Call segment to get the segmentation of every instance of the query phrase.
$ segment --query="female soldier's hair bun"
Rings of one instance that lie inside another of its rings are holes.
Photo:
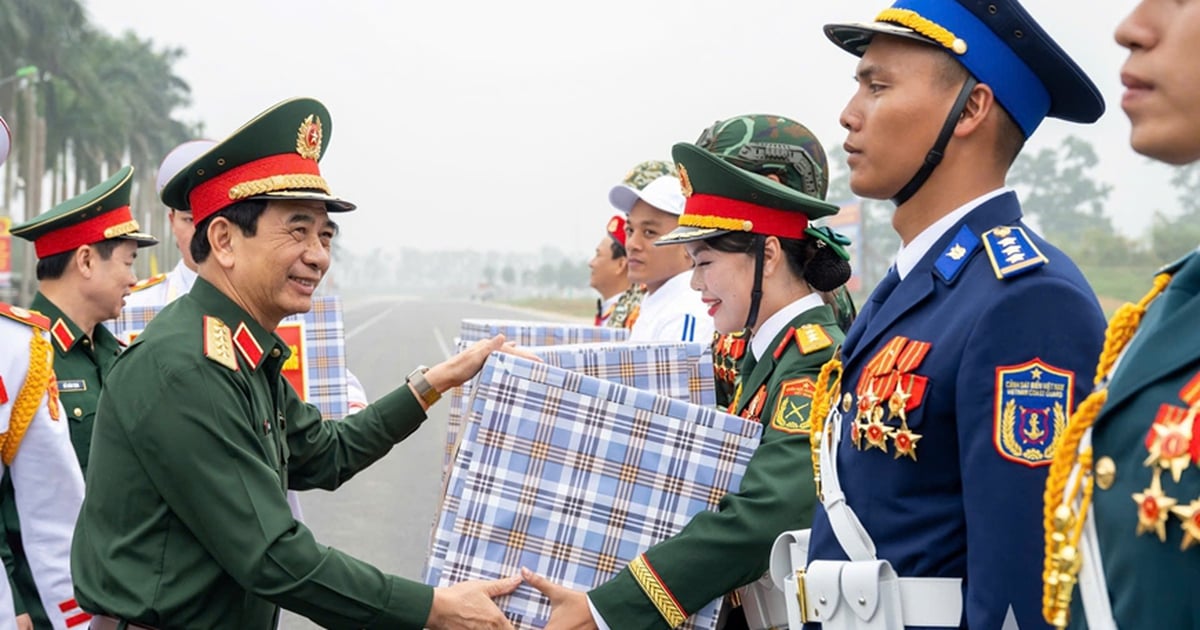
[[[846,283],[851,278],[851,267],[849,261],[842,258],[831,248],[821,241],[813,239],[807,241],[809,245],[814,251],[807,264],[804,271],[804,279],[816,291],[825,292],[832,291]]]

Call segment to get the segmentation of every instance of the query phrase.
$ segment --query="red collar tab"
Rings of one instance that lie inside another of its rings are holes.
[[[87,245],[139,231],[139,224],[134,220],[129,206],[123,206],[78,223],[48,232],[34,241],[36,257],[42,259]]]
[[[707,194],[694,194],[686,200],[685,212],[679,219],[679,226],[706,228],[715,228],[733,231],[741,231],[793,239],[805,239],[805,230],[808,226],[808,217],[798,212],[775,209],[748,202]]]
[[[257,368],[264,354],[263,350],[244,322],[240,323],[233,337],[234,344],[238,351],[249,364],[252,370]]]
[[[64,353],[69,351],[76,339],[75,335],[71,331],[62,318],[58,318],[50,329],[52,335]]]

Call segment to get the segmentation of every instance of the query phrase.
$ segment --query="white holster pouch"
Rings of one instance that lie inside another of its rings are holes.
[[[820,623],[824,630],[903,630],[904,626],[959,627],[963,611],[962,580],[957,578],[900,578],[887,560],[877,559],[873,541],[848,504],[840,486],[835,456],[841,431],[841,415],[834,408],[826,421],[831,430],[826,435],[819,452],[823,503],[835,536],[850,561],[816,560],[807,564],[809,530],[786,532],[777,539],[771,555],[771,578],[783,591],[790,630],[798,630],[806,623]]]

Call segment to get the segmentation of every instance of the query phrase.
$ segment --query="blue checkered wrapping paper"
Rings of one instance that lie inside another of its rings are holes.
[[[630,344],[623,342],[610,344],[578,344],[526,348],[550,365],[680,400],[695,402],[712,398],[712,380],[705,381],[707,389],[697,390],[695,382],[702,361],[707,357],[711,369],[711,356],[707,347],[699,343],[679,342]],[[460,453],[459,437],[466,409],[475,381],[471,380],[452,390],[444,456],[442,481],[446,486],[451,465],[465,466],[472,458],[467,450]],[[434,525],[452,523],[456,517],[461,487],[447,487],[439,512],[434,518]],[[427,564],[427,571],[440,566],[446,552],[446,545],[434,543]],[[470,343],[459,340],[457,348],[461,351]]]
[[[508,355],[493,354],[478,378],[460,453],[467,454],[466,466],[455,466],[449,484],[462,490],[454,522],[439,524],[434,544],[445,543],[447,552],[441,566],[427,571],[426,582],[443,586],[469,579],[489,579],[511,575],[524,565],[567,587],[587,591],[614,577],[638,553],[677,532],[699,511],[715,509],[721,497],[736,489],[760,438],[762,425],[703,407]],[[512,595],[496,601],[517,628],[542,628],[551,613],[548,600],[524,584]],[[719,600],[693,616],[684,627],[712,629],[717,622]]]
[[[693,342],[675,342],[630,344],[619,342],[526,347],[549,364],[630,386],[701,405],[716,406],[711,348],[707,345]],[[465,401],[469,397],[473,381],[469,381],[450,391],[443,468],[443,480],[453,459],[465,409]],[[461,339],[457,343],[457,351],[461,352],[472,343]],[[680,381],[681,368],[685,379]]]
[[[498,334],[504,333],[507,341],[514,341],[521,346],[543,346],[620,341],[627,340],[628,330],[621,328],[598,327],[587,324],[578,324],[559,322],[478,319],[465,319],[461,321],[459,339],[471,342],[493,337]]]
[[[335,296],[314,297],[312,309],[307,313],[290,316],[281,321],[281,325],[292,323],[300,325],[305,342],[304,352],[305,378],[308,391],[305,400],[318,407],[324,419],[341,419],[349,413],[347,386],[344,329],[340,299]],[[118,339],[126,342],[130,337],[141,333],[163,306],[132,306],[123,309],[119,318],[103,322]]]

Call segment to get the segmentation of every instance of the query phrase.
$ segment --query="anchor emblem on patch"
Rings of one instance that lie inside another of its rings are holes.
[[[1074,373],[1051,366],[1037,358],[1024,364],[996,367],[996,404],[994,430],[994,442],[999,454],[1006,459],[1033,467],[1048,465],[1053,458],[1055,448],[1065,429],[1072,405]]]

